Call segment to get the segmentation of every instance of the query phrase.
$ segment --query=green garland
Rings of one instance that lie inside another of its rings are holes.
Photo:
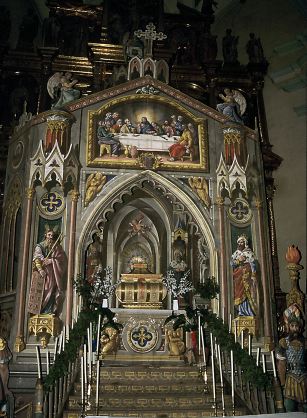
[[[269,376],[265,374],[260,366],[257,366],[254,358],[248,354],[246,350],[242,349],[239,343],[235,342],[234,334],[229,333],[228,326],[224,324],[221,318],[206,309],[194,309],[189,306],[186,310],[186,314],[177,315],[173,314],[166,319],[165,324],[173,320],[173,329],[182,328],[186,331],[198,331],[198,315],[200,315],[200,321],[202,325],[206,324],[208,329],[213,335],[223,350],[229,352],[233,350],[234,361],[239,365],[244,372],[243,377],[258,388],[263,388],[271,385],[271,380]]]
[[[197,284],[196,289],[196,293],[197,293],[204,299],[210,300],[216,298],[220,291],[220,287],[217,282],[214,276],[211,277],[207,277],[203,282]]]
[[[59,354],[57,354],[54,364],[50,367],[49,373],[46,377],[44,383],[44,388],[46,392],[52,390],[54,385],[58,379],[68,374],[68,368],[70,363],[74,362],[77,357],[84,338],[86,338],[87,329],[90,322],[97,324],[99,315],[101,315],[102,331],[107,327],[112,327],[119,330],[123,327],[121,324],[114,321],[115,314],[110,309],[99,307],[94,310],[85,310],[80,312],[78,319],[74,326],[74,328],[70,330],[69,340],[65,345],[65,349]]]

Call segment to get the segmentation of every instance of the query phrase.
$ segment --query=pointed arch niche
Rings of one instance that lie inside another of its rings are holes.
[[[213,275],[218,278],[217,263],[217,255],[214,238],[208,221],[198,205],[176,184],[152,171],[146,171],[141,173],[128,176],[119,176],[106,185],[96,205],[92,205],[83,213],[84,225],[80,235],[77,251],[77,273],[84,273],[87,252],[95,237],[99,236],[102,246],[101,264],[112,268],[114,280],[119,278],[121,274],[129,272],[130,262],[133,257],[138,257],[147,263],[149,271],[157,274],[166,272],[172,257],[172,246],[173,232],[176,227],[176,217],[179,212],[186,221],[186,228],[190,245],[190,255],[187,260],[189,267],[195,275],[199,277],[199,272],[193,272],[193,250],[195,241],[205,242],[208,253],[208,274]]]

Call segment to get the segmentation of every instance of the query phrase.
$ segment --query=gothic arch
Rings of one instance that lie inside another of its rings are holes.
[[[142,172],[123,177],[119,176],[106,185],[99,199],[94,207],[89,208],[83,213],[84,225],[81,232],[76,252],[76,273],[80,273],[83,265],[85,250],[91,241],[91,238],[94,233],[101,233],[101,227],[107,220],[108,214],[115,212],[117,204],[124,205],[125,197],[133,194],[133,189],[143,189],[144,183],[148,183],[152,189],[160,192],[163,196],[165,201],[169,201],[175,209],[179,210],[187,214],[189,220],[188,223],[195,228],[194,236],[205,237],[208,247],[210,266],[210,274],[218,278],[218,273],[217,252],[215,246],[215,240],[209,224],[197,203],[189,196],[181,190],[179,186],[168,179],[155,172],[147,170]],[[163,206],[162,200],[160,203]]]

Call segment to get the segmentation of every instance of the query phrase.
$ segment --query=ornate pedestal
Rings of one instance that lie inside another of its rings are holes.
[[[257,335],[258,327],[257,321],[255,317],[249,316],[239,316],[233,320],[233,325],[232,325],[234,334],[236,332],[238,337],[240,336],[242,331],[251,334],[255,336]]]
[[[121,274],[121,282],[116,291],[117,298],[121,303],[123,308],[150,309],[161,309],[163,300],[167,294],[167,290],[162,282],[162,274],[140,273]]]
[[[46,348],[48,344],[50,337],[58,335],[61,327],[61,322],[59,318],[51,314],[41,314],[30,317],[28,327],[29,333],[39,337],[41,342],[42,348]]]

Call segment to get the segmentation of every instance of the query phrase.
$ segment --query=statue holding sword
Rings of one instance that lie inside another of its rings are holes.
[[[60,243],[63,238],[62,233],[57,237],[54,230],[48,228],[45,233],[44,240],[35,246],[33,257],[32,280],[29,299],[29,312],[33,314],[53,314],[57,316],[61,313],[66,285],[66,281],[67,257]]]

